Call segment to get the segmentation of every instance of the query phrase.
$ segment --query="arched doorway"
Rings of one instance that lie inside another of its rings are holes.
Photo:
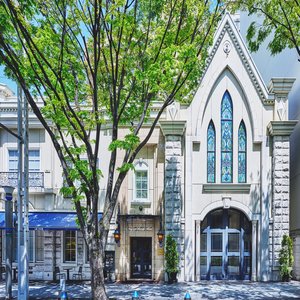
[[[227,279],[250,280],[251,270],[251,223],[243,213],[235,209],[216,209],[208,214],[201,223],[201,234],[200,249],[201,253],[200,260],[200,269],[201,279],[203,280],[220,279],[218,280]]]

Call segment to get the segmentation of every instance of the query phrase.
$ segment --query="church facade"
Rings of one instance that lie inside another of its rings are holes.
[[[163,231],[165,236],[170,234],[176,239],[180,256],[180,271],[178,275],[180,281],[219,280],[230,279],[264,281],[279,279],[278,258],[282,236],[289,233],[289,137],[297,122],[288,119],[288,95],[294,82],[294,78],[275,78],[266,86],[259,73],[232,17],[227,13],[220,24],[215,36],[209,59],[198,89],[190,105],[183,105],[176,102],[167,108],[147,145],[142,150],[135,162],[135,171],[129,172],[121,189],[115,217],[112,221],[106,260],[108,280],[164,280],[164,245],[158,242],[157,233]],[[35,229],[32,245],[31,278],[40,274],[38,279],[55,279],[58,268],[69,268],[71,275],[81,265],[86,279],[90,277],[87,252],[80,233],[74,228],[67,227],[49,228],[32,224],[31,229]],[[71,201],[60,197],[58,188],[62,186],[60,165],[53,149],[49,158],[50,141],[40,126],[32,123],[32,167],[36,167],[35,171],[42,172],[44,185],[37,190],[31,190],[32,204],[31,213],[71,213]],[[1,130],[1,146],[2,172],[8,172],[14,161],[9,155],[13,155],[15,141]],[[1,97],[1,117],[5,116],[10,127],[9,119],[14,110],[6,108],[15,105],[13,95]],[[110,141],[108,128],[102,131],[105,142],[102,149],[107,149]],[[117,227],[122,237],[117,245],[113,239],[113,232]],[[101,183],[101,194],[105,193],[105,183]],[[2,251],[5,243],[2,238]],[[105,164],[99,167],[105,170]]]

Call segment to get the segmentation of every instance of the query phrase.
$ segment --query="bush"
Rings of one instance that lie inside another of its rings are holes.
[[[177,245],[175,239],[169,234],[166,239],[166,250],[165,254],[166,266],[166,272],[169,273],[176,273],[178,272],[179,256],[177,250]]]
[[[284,235],[282,241],[281,245],[281,249],[279,255],[280,273],[282,280],[289,280],[291,277],[292,268],[294,260],[293,253],[293,243],[292,238],[287,235]]]

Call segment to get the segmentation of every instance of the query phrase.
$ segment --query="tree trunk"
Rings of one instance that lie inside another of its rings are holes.
[[[104,252],[104,248],[102,244],[101,246],[101,241],[98,241],[99,243],[93,239],[90,253],[91,253],[90,257],[91,279],[92,300],[107,300],[109,299],[106,293],[104,282],[104,274],[103,269],[104,265],[103,262]],[[97,243],[99,246],[98,250],[97,248]]]

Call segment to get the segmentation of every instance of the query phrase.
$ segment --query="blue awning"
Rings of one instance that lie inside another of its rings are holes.
[[[79,230],[79,227],[76,222],[77,216],[75,212],[29,212],[29,226],[30,230],[39,230],[37,229],[44,230]],[[0,229],[5,229],[5,213],[0,211]],[[98,220],[102,219],[102,213],[98,213]]]

